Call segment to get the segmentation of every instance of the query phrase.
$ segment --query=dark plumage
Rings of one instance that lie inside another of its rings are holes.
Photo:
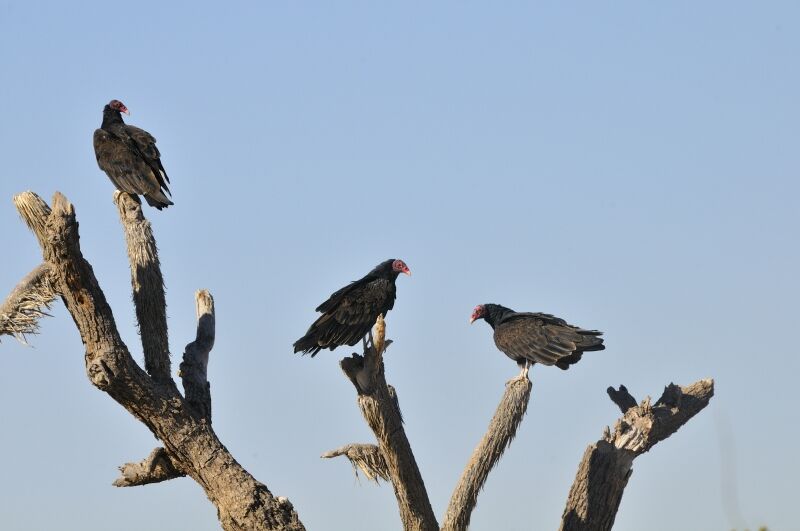
[[[555,365],[564,370],[581,359],[583,352],[604,350],[602,332],[594,330],[585,330],[569,324],[564,320],[549,314],[541,313],[517,312],[497,304],[484,304],[476,307],[472,314],[471,321],[482,318],[494,329],[494,340],[497,347],[520,366],[525,374],[529,365],[535,363],[546,365]]]
[[[108,176],[114,185],[121,191],[144,196],[148,204],[160,210],[174,203],[164,193],[171,194],[167,185],[169,179],[160,160],[160,153],[155,145],[156,141],[154,137],[144,130],[124,123],[121,116],[122,111],[128,115],[128,109],[119,100],[113,100],[103,109],[103,119],[101,127],[94,132],[94,147],[98,165]]]
[[[310,327],[305,335],[294,343],[294,352],[310,353],[312,357],[325,348],[332,350],[341,345],[354,345],[369,332],[380,314],[384,315],[393,308],[396,295],[395,281],[400,273],[410,274],[410,270],[401,259],[389,259],[379,264],[360,280],[355,281],[333,293],[330,298],[315,309],[322,314]]]

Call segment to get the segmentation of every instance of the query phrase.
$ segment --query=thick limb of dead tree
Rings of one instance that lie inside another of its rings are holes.
[[[569,494],[560,529],[564,531],[606,531],[612,528],[626,485],[632,473],[632,464],[634,459],[674,433],[690,419],[708,405],[714,391],[713,379],[704,379],[685,387],[680,387],[674,384],[668,385],[655,405],[651,405],[649,396],[639,406],[623,385],[619,390],[609,388],[608,393],[612,400],[621,410],[623,415],[615,424],[613,431],[606,428],[602,438],[588,447],[585,452]]]
[[[216,436],[211,425],[211,399],[207,373],[208,358],[215,336],[213,299],[206,290],[196,294],[197,338],[186,346],[180,373],[185,393],[183,397],[171,377],[164,291],[155,242],[149,222],[144,218],[139,201],[134,196],[118,192],[115,197],[126,238],[131,269],[133,294],[145,362],[145,371],[140,368],[121,339],[110,308],[89,264],[81,254],[75,210],[65,197],[56,192],[51,207],[33,193],[27,192],[15,197],[14,202],[23,219],[35,234],[42,248],[44,262],[25,277],[0,308],[0,334],[22,335],[36,331],[36,320],[56,295],[60,295],[78,330],[85,348],[86,371],[92,384],[109,395],[146,426],[162,444],[141,462],[124,464],[115,486],[136,486],[187,476],[198,482],[217,509],[222,528],[228,531],[261,530],[301,530],[305,529],[288,499],[275,496],[240,465]]]

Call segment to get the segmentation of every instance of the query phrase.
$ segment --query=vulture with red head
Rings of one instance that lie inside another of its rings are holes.
[[[517,312],[497,304],[483,304],[475,307],[469,323],[482,318],[494,329],[494,340],[497,348],[515,361],[522,370],[521,375],[526,375],[531,364],[537,363],[556,366],[563,370],[567,370],[569,366],[578,362],[584,352],[604,350],[602,332],[595,330],[587,330],[574,326],[559,318],[545,313]]]
[[[118,100],[113,100],[104,107],[101,127],[94,132],[94,147],[98,165],[108,176],[114,185],[121,191],[143,196],[149,205],[160,210],[174,203],[165,194],[171,194],[167,185],[169,179],[160,160],[160,153],[155,144],[157,140],[145,130],[124,123],[121,113],[129,114],[127,107]]]
[[[378,265],[366,275],[333,293],[328,299],[315,309],[322,314],[310,327],[305,335],[294,343],[294,352],[310,353],[313,358],[320,350],[327,348],[331,350],[343,345],[354,345],[368,334],[375,323],[378,315],[384,315],[393,308],[396,296],[396,279],[400,273],[411,275],[410,270],[401,259],[388,259]]]

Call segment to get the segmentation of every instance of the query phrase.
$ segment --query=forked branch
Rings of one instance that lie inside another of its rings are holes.
[[[115,484],[122,486],[151,483],[185,474],[197,481],[217,508],[220,521],[226,531],[303,530],[303,526],[289,501],[273,494],[239,465],[214,433],[209,422],[181,396],[169,373],[168,348],[166,344],[166,323],[160,320],[165,311],[147,312],[148,296],[158,301],[163,288],[152,234],[134,201],[124,194],[118,194],[117,198],[129,245],[141,245],[146,248],[141,257],[130,249],[134,291],[139,289],[141,296],[134,296],[149,374],[138,366],[120,337],[110,308],[89,264],[82,255],[79,243],[78,225],[73,206],[59,193],[54,194],[52,210],[35,194],[28,192],[14,198],[18,210],[41,244],[45,261],[51,269],[52,281],[71,315],[84,343],[87,374],[94,385],[108,394],[150,429],[165,446],[155,450],[145,461],[122,466],[122,476]],[[207,320],[201,319],[201,332],[196,343],[207,345],[206,356],[213,340],[208,341]],[[136,225],[140,233],[130,236]],[[144,324],[151,316],[156,322]]]
[[[366,348],[363,356],[356,354],[341,361],[342,368],[357,390],[359,405],[368,424],[375,434],[380,445],[351,444],[327,453],[322,457],[347,456],[353,465],[361,468],[368,477],[380,475],[373,463],[385,463],[388,476],[394,487],[404,529],[437,529],[438,525],[432,512],[426,490],[404,431],[395,389],[386,384],[383,359],[385,328],[384,320],[379,316],[375,329],[373,346]],[[512,440],[523,418],[529,401],[532,386],[528,377],[509,380],[504,394],[486,433],[474,451],[451,498],[442,529],[450,531],[466,529],[477,502],[477,498],[490,472]]]
[[[691,418],[707,406],[714,393],[714,384],[712,379],[704,379],[685,387],[670,384],[655,405],[651,406],[649,397],[636,407],[635,400],[622,385],[618,391],[609,388],[609,394],[614,402],[624,411],[624,415],[616,422],[613,432],[607,428],[602,438],[586,450],[573,483],[562,518],[561,531],[611,530],[624,490],[632,471],[632,464],[634,459],[674,433]]]

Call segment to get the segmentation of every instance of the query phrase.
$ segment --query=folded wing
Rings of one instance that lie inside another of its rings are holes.
[[[495,326],[494,340],[498,348],[518,363],[526,361],[548,365],[555,365],[564,370],[581,359],[582,352],[604,350],[602,332],[594,330],[585,330],[569,324],[562,319],[544,313],[517,313],[511,315]]]

